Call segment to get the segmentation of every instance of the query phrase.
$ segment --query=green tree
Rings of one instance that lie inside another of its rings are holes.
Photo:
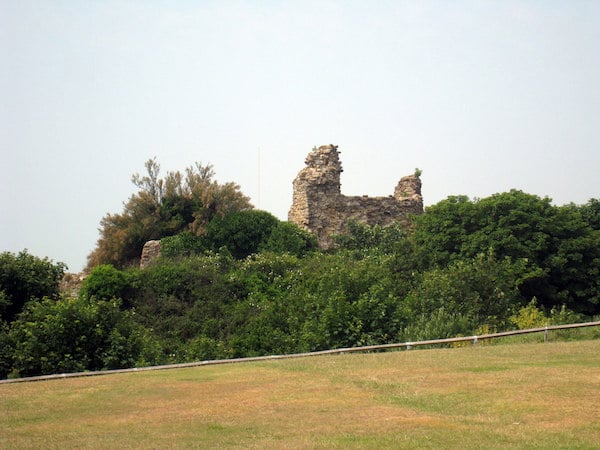
[[[600,199],[592,198],[585,204],[580,207],[581,213],[584,219],[592,228],[596,230],[600,230]]]
[[[290,222],[278,222],[273,228],[267,240],[261,245],[260,250],[269,251],[277,253],[289,253],[298,256],[303,256],[308,252],[316,250],[318,246],[315,235],[301,228],[295,224]]]
[[[28,253],[26,249],[17,254],[6,252],[0,254],[0,319],[10,323],[24,307],[27,302],[33,299],[39,299],[46,297],[53,299],[57,299],[59,295],[59,284],[67,267],[62,263],[55,263],[47,258],[39,258]]]
[[[415,324],[424,324],[430,316],[440,319],[439,323],[444,325],[444,320],[456,319],[457,323],[446,322],[446,328],[434,327],[427,328],[432,332],[440,333],[436,335],[424,335],[418,332],[418,338],[426,339],[451,337],[451,333],[473,333],[479,326],[488,325],[497,329],[506,327],[511,314],[523,305],[524,301],[519,291],[519,286],[525,261],[521,260],[514,262],[508,257],[498,261],[492,254],[482,254],[470,260],[459,260],[443,268],[435,268],[422,274],[422,282],[410,291],[403,304],[404,312],[407,320],[415,322],[409,328],[415,331]],[[408,339],[415,340],[415,336],[407,336]]]
[[[551,204],[551,200],[515,190],[506,193],[496,194],[480,200],[471,201],[466,197],[451,197],[428,208],[423,215],[415,219],[416,229],[411,238],[418,253],[421,267],[443,267],[453,261],[471,258],[490,251],[500,260],[506,257],[527,262],[522,274],[521,292],[524,297],[530,299],[535,296],[546,307],[565,305],[573,310],[590,314],[600,311],[600,286],[598,280],[600,272],[600,238],[597,230],[593,230],[574,206],[557,207]]]
[[[354,220],[350,220],[346,226],[347,230],[344,234],[337,235],[333,237],[334,241],[339,249],[357,252],[370,253],[374,251],[386,254],[393,254],[404,244],[403,242],[408,236],[406,228],[398,222],[385,226],[364,224]]]
[[[415,230],[411,237],[415,244],[418,254],[420,266],[424,268],[435,266],[444,266],[452,260],[463,256],[461,251],[464,242],[468,240],[468,236],[477,225],[473,223],[473,204],[467,196],[451,196],[446,199],[426,208],[424,214],[415,218]]]
[[[266,211],[254,210],[232,212],[221,217],[217,216],[208,224],[205,238],[213,250],[217,251],[222,247],[226,247],[233,256],[237,258],[244,258],[249,255],[258,252],[261,248],[265,246],[273,231],[279,223],[278,219]]]
[[[111,264],[119,269],[138,262],[144,244],[148,241],[175,235],[186,230],[198,235],[203,234],[208,223],[212,218],[236,211],[253,208],[248,198],[241,193],[239,186],[233,183],[220,184],[214,180],[214,172],[211,165],[196,164],[187,168],[184,173],[178,172],[168,172],[164,178],[160,178],[160,166],[155,158],[146,162],[146,175],[133,174],[132,181],[139,190],[125,204],[123,213],[117,214],[108,214],[101,220],[100,235],[96,248],[88,257],[87,270],[101,264]]]
[[[9,333],[14,345],[11,376],[31,376],[56,373],[122,368],[155,363],[157,354],[151,336],[131,320],[131,313],[121,311],[119,301],[98,301],[86,298],[64,298],[57,301],[48,299],[29,304],[14,323]]]
[[[176,235],[167,237],[161,239],[161,256],[174,258],[175,257],[185,257],[200,254],[209,249],[208,243],[204,236],[198,236],[192,232],[186,230]]]
[[[10,329],[8,325],[0,320],[0,379],[6,378],[9,374],[13,368],[14,350],[14,343],[9,333]]]
[[[230,305],[238,301],[238,291],[229,276],[230,271],[234,271],[237,263],[233,258],[219,254],[208,254],[174,259],[162,258],[154,264],[142,270],[138,269],[129,271],[129,277],[135,288],[130,302],[135,311],[135,320],[146,328],[152,329],[162,342],[164,354],[171,361],[180,361],[190,355],[187,348],[191,341],[203,336],[210,339],[224,340],[230,329],[231,318],[229,312]]]
[[[131,287],[128,273],[117,269],[111,265],[100,265],[95,267],[83,281],[79,293],[81,297],[90,298],[94,298],[97,300],[106,300],[119,299],[126,302],[131,294]]]

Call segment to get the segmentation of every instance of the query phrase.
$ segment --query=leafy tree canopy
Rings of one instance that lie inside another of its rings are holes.
[[[587,221],[592,228],[596,230],[600,230],[600,199],[595,199],[591,199],[585,204],[580,207],[583,218]]]
[[[47,258],[39,258],[28,253],[26,249],[17,254],[6,252],[0,254],[0,320],[12,321],[30,299],[39,299],[46,297],[57,300],[59,293],[59,283],[67,267],[64,263],[55,263]]]
[[[14,351],[11,376],[31,376],[54,373],[90,370],[113,369],[154,363],[156,355],[152,355],[151,339],[145,330],[133,322],[131,312],[121,312],[118,301],[100,301],[84,298],[64,298],[57,301],[46,299],[27,305],[9,332],[9,337],[14,344]]]
[[[450,197],[428,208],[423,215],[416,218],[416,229],[412,237],[425,267],[430,266],[443,267],[453,261],[475,257],[479,254],[491,252],[498,259],[509,258],[526,262],[522,275],[521,293],[527,299],[537,297],[541,304],[550,307],[564,304],[579,311],[588,313],[597,312],[600,304],[600,286],[597,280],[600,274],[600,233],[592,228],[583,218],[578,208],[571,206],[553,206],[549,198],[541,198],[515,189],[479,200],[471,201],[466,196]]]
[[[216,217],[207,225],[206,238],[214,251],[218,251],[221,247],[226,247],[233,256],[237,258],[243,258],[251,254],[258,252],[260,248],[266,244],[273,231],[280,222],[275,216],[265,211],[251,210],[239,211],[230,213],[221,217]]]
[[[318,245],[315,236],[292,223],[280,221],[267,212],[249,210],[230,213],[222,217],[216,217],[209,223],[205,234],[198,236],[188,230],[172,236],[161,239],[161,256],[166,257],[183,257],[201,254],[207,252],[222,253],[226,250],[232,257],[243,258],[259,251],[264,251],[278,253],[288,253],[298,256],[302,256],[311,251],[318,250]]]
[[[252,209],[249,198],[242,194],[238,185],[234,183],[221,184],[214,180],[213,166],[197,163],[183,171],[168,172],[164,178],[160,178],[160,166],[154,158],[146,162],[146,175],[133,174],[132,181],[140,190],[125,203],[123,212],[119,214],[108,214],[101,220],[100,235],[96,248],[88,257],[87,270],[101,264],[111,264],[118,268],[137,262],[146,241],[174,235],[186,230],[197,235],[204,233],[207,225],[213,217],[219,217],[231,212]]]
[[[80,298],[93,298],[97,300],[111,300],[116,299],[125,300],[127,297],[127,291],[130,290],[130,278],[126,272],[121,271],[110,265],[99,265],[94,268],[84,280],[80,289],[79,294]]]

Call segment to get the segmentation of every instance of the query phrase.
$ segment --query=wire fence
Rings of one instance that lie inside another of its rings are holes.
[[[475,346],[481,341],[528,334],[544,333],[544,342],[547,342],[550,331],[600,326],[600,321],[548,326],[528,329],[461,337],[428,340],[420,341],[341,348],[303,353],[250,357],[230,359],[210,360],[194,362],[123,369],[67,373],[0,380],[0,384],[51,380],[116,374],[141,372],[155,370],[177,369],[204,366],[287,359],[326,355],[366,352],[394,349],[403,349],[410,350],[416,347],[463,343],[471,343]]]

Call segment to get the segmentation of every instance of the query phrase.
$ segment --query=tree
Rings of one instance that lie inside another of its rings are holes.
[[[59,297],[59,284],[67,267],[64,263],[55,263],[47,258],[39,258],[28,253],[26,249],[16,255],[7,251],[0,255],[0,319],[10,323],[24,307],[28,301],[45,297],[55,300]]]
[[[80,297],[87,298],[93,298],[97,300],[109,300],[118,299],[125,302],[128,298],[128,292],[131,291],[130,281],[127,272],[121,271],[110,265],[99,265],[94,268],[88,276],[84,279],[79,292]]]
[[[206,240],[203,236],[198,236],[190,231],[186,230],[176,235],[163,238],[160,243],[161,256],[166,257],[187,257],[192,255],[199,254],[210,248]]]
[[[503,328],[508,324],[508,320],[512,313],[522,306],[524,302],[519,291],[520,278],[525,262],[523,261],[514,262],[508,257],[498,261],[492,254],[481,254],[474,258],[455,261],[445,268],[435,268],[423,274],[421,282],[406,297],[403,307],[407,319],[414,322],[410,328],[414,331],[414,323],[424,324],[432,317],[445,317],[448,321],[445,327],[428,328],[438,335],[427,335],[419,334],[418,337],[423,339],[451,337],[450,333],[456,333],[460,324],[460,333],[473,333],[478,326],[487,325],[497,328]],[[410,339],[416,339],[415,335],[406,337]],[[451,323],[455,318],[458,323]]]
[[[535,297],[546,307],[565,305],[575,311],[590,314],[600,312],[600,233],[592,229],[575,206],[558,207],[551,204],[551,200],[515,190],[478,200],[472,202],[466,197],[450,197],[428,208],[424,214],[415,219],[416,229],[412,237],[424,263],[423,267],[442,267],[451,262],[491,252],[498,260],[508,257],[515,261],[522,260],[527,262],[522,273],[521,294],[528,299]]]
[[[318,247],[316,236],[293,223],[289,222],[278,222],[272,230],[270,235],[260,249],[277,253],[289,253],[298,256],[303,256],[308,252],[316,250]]]
[[[222,247],[226,247],[233,256],[240,259],[257,252],[266,244],[273,231],[279,222],[277,218],[265,211],[253,210],[239,211],[232,212],[221,217],[217,216],[208,224],[206,234],[206,239],[213,251],[217,251]]]
[[[584,219],[592,228],[596,230],[600,230],[600,199],[592,198],[585,204],[580,207],[581,213]]]
[[[33,376],[46,374],[92,370],[112,369],[157,363],[158,353],[151,337],[147,332],[132,321],[130,312],[121,311],[119,300],[99,301],[86,298],[63,298],[56,301],[47,298],[37,302],[28,304],[13,325],[9,333],[14,346],[11,376]]]
[[[160,178],[160,166],[155,158],[146,162],[146,175],[133,174],[132,181],[139,191],[130,197],[121,214],[108,214],[101,220],[100,237],[96,248],[88,257],[87,271],[100,264],[111,264],[119,269],[138,262],[143,246],[147,241],[175,235],[184,231],[189,231],[197,235],[203,234],[209,221],[230,212],[244,210],[252,208],[248,198],[241,193],[239,186],[233,183],[220,184],[213,179],[214,173],[212,166],[198,163],[187,168],[183,174],[179,171],[167,173],[164,178]]]
[[[452,259],[460,256],[463,243],[467,240],[467,236],[472,230],[472,216],[473,204],[467,196],[451,196],[446,199],[426,208],[423,214],[415,218],[415,229],[412,238],[422,260],[421,265],[427,267],[438,265],[442,266],[448,264]]]
[[[400,244],[407,236],[406,228],[398,222],[385,226],[364,224],[355,220],[350,220],[347,225],[347,229],[345,233],[333,237],[338,248],[354,251],[365,252],[371,252],[375,250],[387,254],[394,253],[397,248]]]

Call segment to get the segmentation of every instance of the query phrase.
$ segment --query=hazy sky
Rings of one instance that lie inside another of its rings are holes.
[[[600,1],[348,1],[157,1],[56,1],[0,0],[0,251],[18,252],[26,247],[32,254],[67,263],[70,271],[80,271],[97,240],[100,220],[107,212],[118,213],[135,188],[130,179],[134,172],[144,172],[144,161],[155,156],[164,170],[181,170],[197,161],[213,164],[218,182],[236,181],[257,206],[285,220],[292,200],[292,182],[311,147],[331,143],[339,145],[343,165],[342,192],[349,195],[390,195],[400,177],[422,168],[423,193],[426,206],[458,193],[478,198],[515,188],[552,199],[557,205],[600,197]]]

